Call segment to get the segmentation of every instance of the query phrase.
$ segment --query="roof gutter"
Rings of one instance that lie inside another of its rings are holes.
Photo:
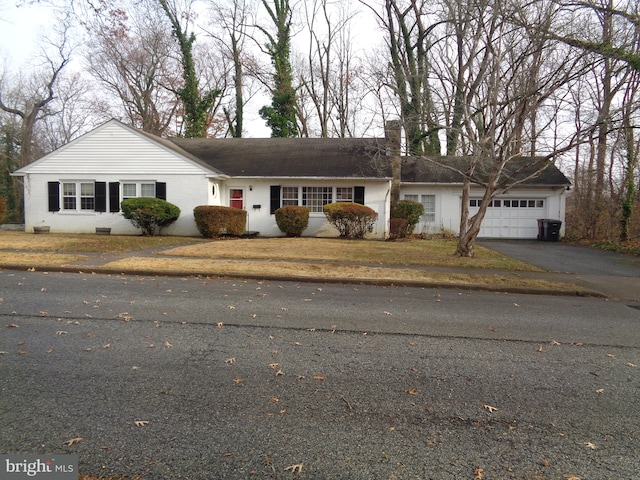
[[[355,180],[364,181],[389,181],[392,177],[356,177],[312,176],[245,176],[231,175],[226,178],[233,179],[240,179],[244,180],[248,179],[255,180],[267,180],[271,181],[276,180],[304,180],[327,181],[334,181],[338,180],[351,181]]]

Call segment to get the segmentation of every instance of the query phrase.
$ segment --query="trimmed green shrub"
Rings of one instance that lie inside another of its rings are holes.
[[[301,206],[285,206],[275,210],[275,218],[279,229],[289,237],[300,237],[303,231],[307,228],[309,220],[309,208]]]
[[[424,206],[418,202],[410,200],[400,200],[396,205],[392,213],[392,219],[397,218],[406,220],[406,223],[398,226],[397,236],[401,238],[412,234],[415,227],[419,222],[424,212]],[[392,222],[391,227],[392,234],[394,226]]]
[[[160,233],[161,228],[169,225],[177,220],[180,214],[179,207],[161,199],[150,197],[138,197],[124,200],[121,203],[121,207],[124,217],[130,220],[135,227],[142,229],[143,235],[147,235],[154,236],[156,232]]]
[[[5,200],[3,196],[0,195],[0,223],[1,225],[4,221],[6,216],[7,209],[7,205]]]
[[[215,238],[225,233],[231,235],[240,236],[245,233],[247,211],[241,209],[223,206],[198,206],[194,208],[194,217],[198,230],[202,236],[209,238]]]
[[[339,232],[341,238],[354,239],[362,239],[368,233],[372,232],[378,215],[374,210],[361,204],[348,202],[339,202],[325,205],[324,204],[323,211],[327,219]]]

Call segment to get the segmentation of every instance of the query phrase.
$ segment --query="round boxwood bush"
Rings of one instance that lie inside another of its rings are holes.
[[[372,232],[378,216],[374,210],[361,204],[348,202],[339,202],[325,205],[324,204],[323,211],[328,220],[339,232],[341,238],[354,239],[362,239],[368,233]]]
[[[395,218],[407,220],[404,222],[398,222],[398,227],[397,236],[402,238],[412,234],[414,229],[424,212],[424,206],[418,202],[410,200],[400,200],[393,209],[392,216],[392,220]]]
[[[121,202],[121,207],[124,217],[130,220],[135,227],[142,229],[143,235],[155,235],[156,232],[160,233],[161,228],[169,225],[177,220],[180,214],[179,207],[161,199],[150,197],[139,197],[127,199]]]
[[[303,231],[307,228],[309,220],[309,208],[301,206],[285,206],[275,210],[275,218],[279,229],[289,237],[300,237]]]

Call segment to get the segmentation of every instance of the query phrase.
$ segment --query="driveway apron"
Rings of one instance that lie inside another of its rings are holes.
[[[537,266],[551,272],[556,272],[570,275],[575,279],[575,283],[587,286],[608,296],[615,299],[640,302],[640,258],[630,255],[599,250],[588,247],[571,245],[560,242],[549,242],[529,240],[513,240],[483,239],[477,243],[485,247],[521,261]]]

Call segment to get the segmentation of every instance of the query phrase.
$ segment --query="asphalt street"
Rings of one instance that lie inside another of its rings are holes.
[[[640,333],[638,304],[594,298],[501,294],[469,291],[326,284],[6,271],[0,271],[0,376],[0,452],[5,453],[78,453],[81,473],[105,476],[120,474],[147,479],[243,479],[247,478],[370,479],[638,479],[640,470]]]

